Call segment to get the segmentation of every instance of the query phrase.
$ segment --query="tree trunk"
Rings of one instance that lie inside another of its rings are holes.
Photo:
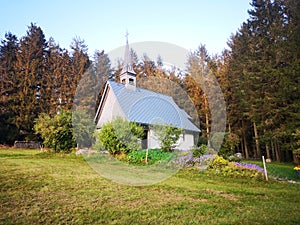
[[[243,136],[240,140],[240,144],[242,155],[245,156],[245,152],[244,147]]]
[[[245,156],[246,159],[249,159],[249,152],[248,147],[247,140],[244,134],[243,137],[244,141],[242,142],[244,142]]]
[[[292,151],[288,150],[285,150],[285,156],[286,156],[284,161],[287,162],[292,162],[293,160],[293,156]]]
[[[280,151],[279,146],[277,141],[275,139],[275,149],[276,157],[276,161],[280,162],[281,158],[280,155]]]
[[[297,164],[299,164],[300,162],[300,161],[296,154],[293,154],[293,162]]]
[[[271,158],[270,149],[268,144],[266,144],[265,148],[266,146],[267,159],[270,159]]]
[[[243,150],[241,150],[240,145],[241,144],[237,144],[237,152],[242,152],[243,154]]]
[[[210,131],[209,126],[209,111],[207,99],[205,94],[204,96],[205,110],[206,126],[207,138],[207,142],[208,148],[211,148]]]
[[[275,150],[274,143],[272,139],[271,140],[271,146],[272,156],[272,160],[275,160],[275,155],[276,157]]]
[[[255,156],[256,158],[260,158],[261,157],[260,144],[259,146],[258,134],[256,124],[257,123],[253,122],[253,126],[255,138],[255,144],[256,148],[254,149],[256,149],[255,154],[256,152]]]
[[[243,148],[245,152],[245,158],[248,159],[249,159],[249,154],[248,145],[246,137],[245,130],[244,122],[242,119],[242,132],[243,140],[244,148]]]

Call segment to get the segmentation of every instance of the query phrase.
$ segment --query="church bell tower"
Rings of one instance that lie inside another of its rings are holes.
[[[126,44],[124,58],[124,65],[120,75],[120,82],[124,84],[127,89],[134,91],[136,90],[136,74],[133,69],[132,60],[132,58],[130,52],[128,41],[128,31],[126,34]]]

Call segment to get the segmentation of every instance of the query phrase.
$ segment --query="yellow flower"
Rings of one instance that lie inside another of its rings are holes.
[[[300,167],[298,166],[293,168],[295,169],[293,170],[300,170]]]

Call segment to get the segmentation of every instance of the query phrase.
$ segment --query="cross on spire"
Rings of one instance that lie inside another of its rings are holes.
[[[133,74],[131,75],[136,75],[136,74],[133,69],[132,63],[132,59],[129,46],[128,40],[128,36],[129,34],[127,29],[126,31],[126,35],[125,33],[126,41],[125,51],[124,58],[124,64],[121,74],[128,73]]]
[[[126,31],[126,35],[125,33],[126,40],[126,44],[128,44],[128,38],[129,34],[127,29]]]

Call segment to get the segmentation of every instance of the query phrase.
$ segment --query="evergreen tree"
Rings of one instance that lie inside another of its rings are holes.
[[[0,90],[1,94],[0,105],[0,132],[1,134],[0,139],[0,143],[8,144],[12,144],[17,137],[19,132],[17,128],[13,122],[15,115],[11,108],[13,104],[13,99],[12,97],[16,91],[16,84],[14,81],[16,70],[16,60],[17,60],[16,56],[18,49],[18,40],[16,36],[10,33],[7,33],[4,40],[1,41],[0,50]]]
[[[16,55],[17,59],[16,64],[16,71],[14,79],[16,87],[16,92],[12,95],[13,100],[12,109],[15,115],[15,123],[21,133],[25,135],[29,139],[31,138],[34,119],[37,118],[43,107],[43,99],[47,97],[44,92],[44,86],[43,82],[45,73],[45,53],[47,49],[47,44],[42,29],[34,24],[31,24],[28,29],[27,35],[22,38],[21,37],[19,49]]]
[[[63,78],[67,81],[67,85],[65,87],[65,91],[63,96],[62,97],[62,102],[65,106],[65,108],[70,109],[72,108],[73,104],[74,95],[75,95],[77,87],[81,79],[86,71],[89,67],[90,65],[90,61],[87,53],[88,49],[84,41],[79,38],[74,38],[72,43],[71,45],[72,53],[71,51],[70,65],[70,69],[69,72],[71,73],[66,75],[68,76]]]
[[[50,38],[48,45],[48,50],[46,56],[46,72],[47,76],[45,76],[45,87],[47,91],[48,99],[43,104],[48,107],[47,112],[52,116],[59,112],[59,110],[68,108],[62,105],[62,100],[65,96],[64,95],[67,91],[69,85],[68,78],[70,74],[70,58],[66,49],[61,49],[59,45],[55,43],[54,39]]]
[[[96,106],[98,105],[104,88],[107,80],[111,77],[111,70],[110,65],[111,67],[110,61],[107,55],[102,51],[96,51],[94,55],[94,59],[90,66],[86,71],[80,81],[77,87],[76,95],[75,96],[74,109],[79,110],[85,111],[85,113],[89,114],[91,118],[94,118],[97,108]]]
[[[299,102],[294,94],[299,94],[297,72],[298,68],[291,66],[292,62],[297,62],[299,55],[295,57],[296,42],[293,42],[293,36],[297,31],[297,26],[292,25],[297,17],[286,5],[290,2],[278,1],[254,1],[252,3],[253,9],[249,11],[250,18],[243,25],[236,35],[231,38],[230,47],[231,48],[228,73],[228,78],[233,88],[233,94],[234,98],[240,101],[235,105],[230,101],[231,108],[238,108],[235,110],[242,120],[244,142],[248,142],[253,143],[251,139],[246,140],[245,137],[251,133],[254,134],[253,140],[255,145],[253,153],[253,157],[260,157],[262,153],[277,160],[281,160],[284,155],[288,161],[292,152],[287,152],[283,155],[281,151],[291,140],[291,133],[295,130],[288,128],[288,123],[292,126],[299,123],[299,118],[292,112],[299,107]],[[290,47],[292,42],[294,46],[292,52]],[[253,129],[253,131],[249,133],[249,129]],[[298,5],[294,2],[293,6]]]

